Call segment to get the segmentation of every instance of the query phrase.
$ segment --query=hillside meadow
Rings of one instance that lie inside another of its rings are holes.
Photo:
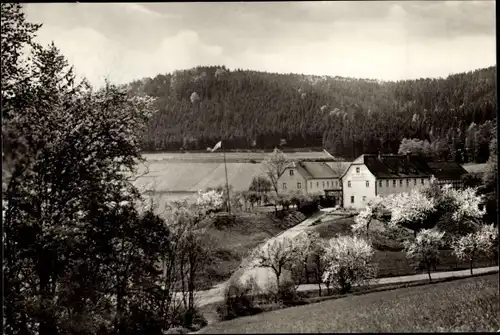
[[[199,333],[213,334],[232,333],[276,333],[367,332],[487,332],[498,331],[500,327],[500,311],[498,289],[498,274],[481,276],[438,283],[359,295],[353,295],[348,297],[279,310],[217,323],[202,329]]]

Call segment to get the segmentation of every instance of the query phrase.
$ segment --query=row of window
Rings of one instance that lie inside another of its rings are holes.
[[[325,184],[327,188],[330,187],[330,181],[323,181],[322,184],[323,188],[325,188]],[[285,181],[283,184],[283,190],[286,190],[287,188],[287,184]],[[297,189],[301,189],[301,182],[297,182]],[[320,182],[316,182],[316,187],[319,188],[320,186]],[[310,182],[310,187],[312,190],[313,186],[313,182]],[[335,184],[337,188],[338,186],[338,181],[335,181]],[[332,188],[334,185],[334,181],[332,181],[331,184]],[[292,171],[291,169],[290,171]]]
[[[392,186],[395,187],[397,186],[397,180],[392,180]],[[399,186],[402,187],[403,187],[403,183],[404,185],[403,179],[400,179],[399,182]],[[390,183],[389,179],[385,181],[385,186],[388,187],[389,187]],[[409,187],[410,183],[410,179],[406,179],[406,186]],[[383,187],[383,180],[379,180],[379,187]],[[366,187],[370,187],[370,185],[369,181],[365,181],[365,185]],[[415,177],[413,180],[413,184],[416,185],[417,185],[417,180]],[[421,178],[420,181],[423,186],[424,183],[424,178]],[[351,181],[348,181],[348,187],[351,187]]]

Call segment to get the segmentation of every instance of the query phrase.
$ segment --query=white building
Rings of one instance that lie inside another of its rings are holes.
[[[343,207],[358,209],[364,208],[369,200],[374,198],[378,195],[382,196],[397,193],[408,192],[420,185],[427,185],[433,175],[433,172],[423,157],[411,155],[386,155],[364,154],[353,161],[341,177],[342,181],[343,199]]]

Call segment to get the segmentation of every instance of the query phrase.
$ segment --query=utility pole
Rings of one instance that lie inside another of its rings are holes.
[[[227,199],[227,203],[228,213],[231,214],[230,196],[229,192],[229,188],[227,170],[226,157],[225,150],[223,142],[221,142],[221,145],[223,153],[224,161],[225,173],[226,183]]]

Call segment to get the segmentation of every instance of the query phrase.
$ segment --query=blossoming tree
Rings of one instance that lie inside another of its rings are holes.
[[[330,239],[325,248],[322,260],[325,265],[325,270],[322,281],[340,289],[341,293],[345,293],[349,292],[353,285],[359,285],[364,283],[369,279],[375,277],[377,269],[373,261],[374,250],[371,244],[364,239],[356,236],[343,236]]]
[[[453,252],[456,257],[461,260],[465,260],[469,261],[471,275],[473,273],[473,265],[475,260],[481,255],[488,256],[492,256],[496,247],[498,249],[498,228],[493,225],[484,225],[475,232],[466,234],[466,235],[456,238],[452,245]]]
[[[425,267],[428,273],[429,279],[431,282],[431,267],[439,262],[439,249],[443,243],[443,237],[445,233],[429,229],[423,229],[417,233],[417,235],[415,239],[411,241],[405,241],[404,245],[407,256],[410,259],[420,266]]]

